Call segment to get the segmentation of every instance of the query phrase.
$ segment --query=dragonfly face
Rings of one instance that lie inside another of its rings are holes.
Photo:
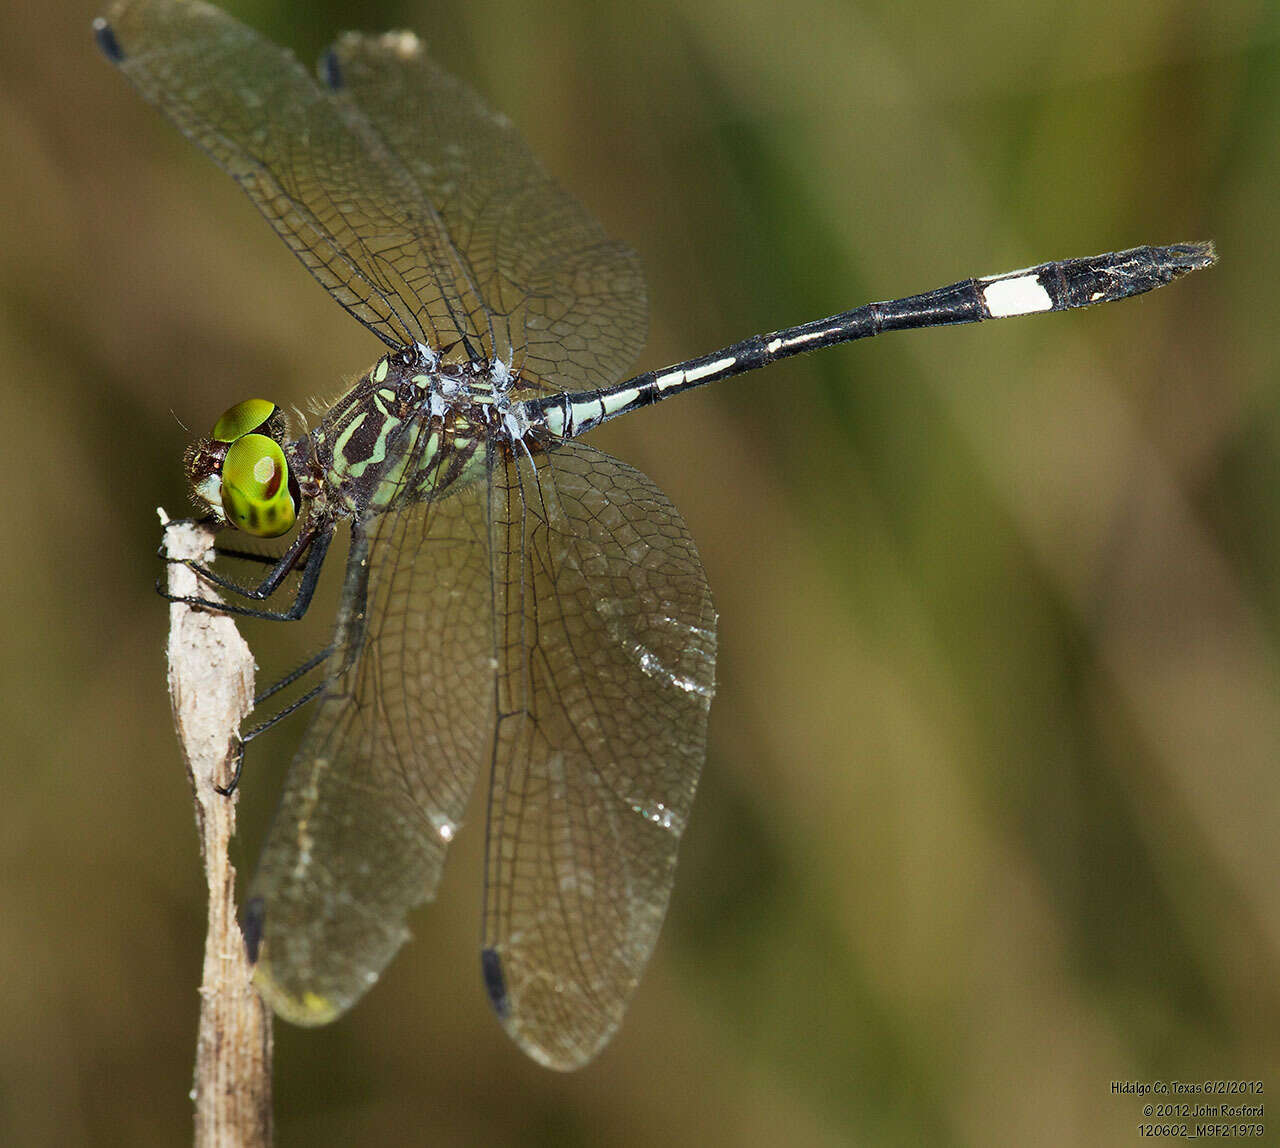
[[[659,935],[702,763],[715,676],[716,618],[697,548],[676,509],[646,476],[577,440],[607,419],[790,355],[888,331],[1081,307],[1142,292],[1214,262],[1211,244],[1147,247],[978,279],[751,338],[695,360],[623,380],[643,342],[647,306],[637,258],[552,181],[508,122],[426,57],[412,34],[343,35],[312,78],[292,57],[200,0],[121,0],[95,25],[100,47],[134,84],[234,178],[298,258],[341,306],[389,349],[305,437],[287,443],[281,414],[263,399],[234,406],[186,458],[196,498],[219,520],[267,537],[297,532],[259,587],[238,587],[203,569],[219,585],[260,603],[302,569],[294,605],[279,613],[226,604],[214,608],[290,620],[305,612],[336,526],[349,522],[351,544],[330,646],[312,665],[321,680],[248,896],[244,928],[260,989],[280,1015],[304,1025],[333,1020],[369,989],[405,939],[408,912],[432,896],[477,779],[488,778],[481,978],[498,1018],[521,1048],[545,1066],[571,1070],[589,1061],[615,1032]]]
[[[195,504],[222,524],[233,526],[255,537],[272,538],[287,534],[295,525],[300,503],[299,487],[283,451],[286,431],[283,415],[275,404],[263,399],[249,399],[230,408],[217,420],[210,437],[196,441],[186,452],[184,466]]]

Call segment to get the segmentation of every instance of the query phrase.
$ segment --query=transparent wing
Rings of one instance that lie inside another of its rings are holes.
[[[130,80],[239,183],[282,238],[336,300],[391,346],[425,342],[449,359],[500,358],[526,368],[528,390],[592,388],[617,381],[639,349],[645,326],[644,290],[634,253],[606,240],[599,225],[548,178],[512,128],[487,111],[475,94],[431,64],[410,36],[344,37],[323,70],[336,89],[317,83],[293,57],[213,7],[193,0],[125,0],[109,10],[113,56]]]
[[[705,575],[688,531],[674,507],[646,477],[609,456],[574,442],[548,455],[495,469],[491,500],[497,591],[499,715],[489,812],[482,967],[491,999],[507,1031],[526,1052],[548,1067],[571,1070],[589,1060],[615,1031],[657,939],[671,891],[679,839],[690,810],[705,751],[706,722],[714,684],[715,618]]]
[[[496,355],[519,368],[519,396],[598,388],[616,381],[630,368],[644,344],[647,321],[646,293],[638,258],[630,248],[612,239],[582,205],[551,179],[507,118],[491,113],[472,90],[432,63],[409,32],[368,37],[348,32],[334,46],[343,99],[396,154],[436,210],[487,307]]]
[[[296,1023],[323,1024],[348,1009],[371,985],[408,935],[404,921],[410,909],[433,896],[445,857],[488,747],[493,724],[493,634],[489,555],[482,487],[472,485],[438,501],[407,504],[355,528],[327,686],[288,773],[282,799],[249,891],[249,914],[262,937],[256,980],[276,1012]]]

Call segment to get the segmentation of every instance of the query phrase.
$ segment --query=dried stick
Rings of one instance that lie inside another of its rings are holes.
[[[252,709],[254,674],[252,655],[229,616],[171,602],[168,650],[169,688],[175,724],[192,789],[208,890],[208,915],[193,1096],[195,1103],[195,1143],[198,1148],[221,1148],[229,1145],[264,1148],[271,1143],[271,1015],[254,989],[234,901],[235,874],[227,851],[235,828],[236,796],[221,796],[214,787],[229,782],[241,719]],[[164,529],[164,552],[171,558],[207,560],[215,535],[208,527],[189,521],[171,521],[159,510]],[[169,563],[167,588],[171,594],[215,598],[188,566]]]

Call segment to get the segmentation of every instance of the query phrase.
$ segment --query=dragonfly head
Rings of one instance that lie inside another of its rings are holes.
[[[279,408],[269,400],[249,399],[230,408],[217,420],[210,437],[198,440],[186,452],[184,465],[195,503],[222,523],[231,525],[257,537],[277,537],[288,532],[295,523],[301,496],[282,447],[286,432],[285,418]]]

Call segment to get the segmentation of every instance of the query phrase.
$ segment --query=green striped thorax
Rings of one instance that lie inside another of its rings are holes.
[[[257,537],[272,538],[288,533],[295,523],[301,502],[298,487],[282,448],[287,430],[284,417],[277,405],[265,399],[249,399],[230,408],[217,420],[210,437],[199,440],[186,451],[185,468],[195,501],[217,519]]]
[[[358,516],[381,513],[400,501],[434,500],[479,479],[486,473],[487,444],[523,440],[525,452],[539,447],[535,437],[526,437],[532,426],[524,404],[509,397],[517,378],[506,364],[484,360],[444,361],[438,353],[419,343],[382,357],[347,395],[333,405],[310,436],[309,456],[330,508]]]

